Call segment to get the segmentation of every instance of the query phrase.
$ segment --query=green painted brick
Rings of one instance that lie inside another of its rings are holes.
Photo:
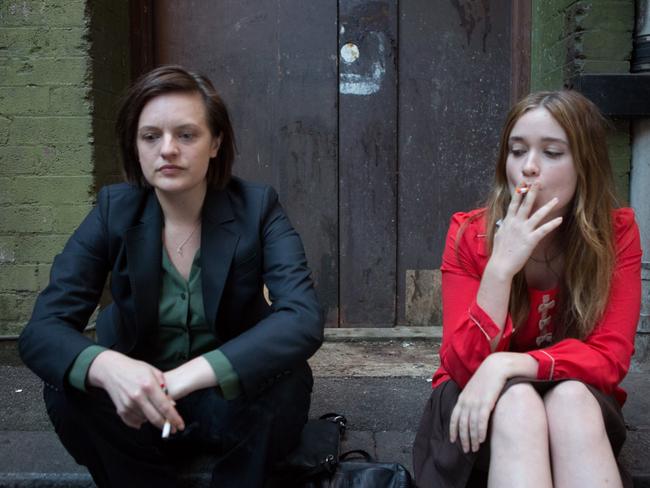
[[[12,122],[11,118],[0,116],[0,144],[6,144],[8,140],[9,136],[9,130]]]
[[[10,336],[15,335],[19,335],[23,329],[27,321],[27,320],[17,322],[15,321],[4,321],[0,320],[0,335],[6,335]]]
[[[61,26],[83,26],[86,20],[85,15],[85,0],[45,1],[47,0],[4,0],[0,5],[0,24],[7,26],[33,26],[38,25]]]
[[[89,193],[93,182],[92,176],[86,175],[84,176],[63,176],[59,177],[49,176],[18,176],[12,179],[8,190],[10,201],[16,204],[38,204],[42,205],[77,204],[90,201],[91,197]]]
[[[0,112],[9,115],[21,114],[19,115],[40,114],[47,113],[49,101],[49,92],[47,88],[41,87],[31,87],[27,86],[21,87],[8,87],[0,86]]]
[[[86,205],[72,205],[58,206],[53,212],[53,227],[57,233],[70,234],[77,228],[92,208],[90,204]]]
[[[39,265],[0,264],[0,292],[31,291],[37,291],[40,289],[39,270]]]
[[[0,293],[0,315],[3,319],[3,322],[8,322],[27,321],[32,311],[34,299],[30,296],[26,296],[23,294],[14,294]]]
[[[85,115],[90,113],[91,109],[91,103],[88,98],[90,92],[89,88],[65,87],[50,88],[49,111],[51,114],[64,115]]]
[[[576,65],[579,66],[579,71],[582,73],[629,73],[630,69],[630,62],[626,60],[625,61],[603,60],[598,60],[586,59],[584,60],[576,60]]]
[[[74,27],[58,28],[44,28],[0,27],[0,50],[5,49],[9,51],[13,57],[28,56],[40,57],[84,55],[88,50],[88,43],[84,37],[87,29]]]
[[[49,233],[53,231],[53,225],[54,221],[52,208],[48,206],[23,205],[19,206],[16,205],[7,207],[0,207],[0,232],[4,233],[15,232],[20,232],[29,233],[34,232]]]
[[[41,86],[54,85],[63,85],[67,84],[78,85],[84,82],[87,77],[89,68],[89,59],[84,55],[73,57],[66,57],[59,55],[49,58],[19,57],[12,54],[11,58],[0,58],[0,79],[3,86],[23,86],[31,84],[36,84]]]
[[[599,31],[595,30],[582,33],[576,36],[577,51],[588,59],[597,60],[613,60],[620,61],[629,59],[631,55],[632,45],[632,39],[631,35],[613,35],[606,31]]]
[[[632,32],[634,28],[634,1],[621,2],[601,1],[592,2],[584,1],[580,1],[569,9],[567,11],[568,22],[576,29],[585,30],[605,30],[608,32]]]
[[[0,236],[0,263],[13,263],[16,261],[17,241],[15,236]]]
[[[36,176],[40,175],[57,176],[77,176],[87,174],[92,174],[93,170],[91,163],[92,157],[92,148],[87,145],[28,146],[0,146],[0,166],[5,175],[31,175]]]
[[[51,262],[55,255],[60,253],[68,239],[70,235],[50,234],[48,235],[25,235],[20,238],[20,245],[15,251],[15,259],[20,262],[25,264],[42,262],[44,261]]]
[[[48,117],[15,117],[10,127],[9,142],[13,145],[27,144],[62,143],[84,142],[88,141],[91,134],[91,122],[90,117],[73,116],[67,117],[58,117],[50,116]]]

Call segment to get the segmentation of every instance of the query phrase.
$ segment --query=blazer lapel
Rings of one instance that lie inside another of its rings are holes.
[[[134,308],[137,330],[138,343],[142,344],[142,339],[158,324],[158,308],[161,280],[162,244],[162,212],[155,193],[150,191],[142,215],[140,224],[127,230],[125,236],[129,275],[134,299]]]
[[[234,216],[229,198],[225,191],[209,191],[206,196],[203,209],[203,222],[201,240],[201,253],[200,257],[204,311],[207,324],[214,329],[218,309],[230,267],[239,238],[238,234],[232,227]]]

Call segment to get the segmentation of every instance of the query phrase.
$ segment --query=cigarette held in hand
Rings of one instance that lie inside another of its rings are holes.
[[[166,420],[163,426],[161,437],[164,439],[168,438],[170,434],[171,430],[171,425],[169,421],[167,420]]]
[[[171,432],[171,426],[170,422],[166,419],[164,423],[162,431],[161,438],[165,439],[169,438],[169,436]],[[168,390],[165,384],[164,383],[160,385],[165,395],[168,395]]]
[[[530,186],[528,186],[528,184],[524,182],[525,183],[521,183],[516,189],[516,193],[524,195],[530,190]]]

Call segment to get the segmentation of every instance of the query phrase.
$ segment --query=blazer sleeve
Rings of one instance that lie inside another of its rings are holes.
[[[262,201],[260,228],[263,258],[263,279],[268,289],[272,304],[272,312],[253,327],[228,341],[220,347],[221,352],[228,358],[238,375],[245,394],[251,397],[270,386],[274,381],[308,359],[321,346],[323,339],[323,315],[316,296],[301,240],[291,224],[279,202],[277,194],[273,188],[266,187]]]
[[[29,367],[49,385],[59,388],[64,386],[66,376],[69,369],[81,351],[94,344],[92,340],[84,336],[82,332],[98,303],[109,269],[107,228],[105,224],[109,203],[109,193],[107,187],[98,194],[98,203],[83,221],[67,242],[62,252],[56,256],[51,267],[49,285],[38,295],[30,320],[19,337],[19,352],[24,363]]]
[[[575,378],[592,385],[607,394],[612,394],[627,373],[634,348],[634,342],[641,304],[641,261],[642,255],[639,230],[632,211],[628,209],[618,210],[615,222],[617,232],[616,261],[608,303],[602,317],[590,335],[583,341],[575,339],[565,339],[549,347],[528,352],[539,362],[538,379],[548,379]]]

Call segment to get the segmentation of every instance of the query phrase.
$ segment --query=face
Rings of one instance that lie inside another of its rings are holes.
[[[506,164],[506,173],[511,194],[522,184],[529,186],[536,184],[539,190],[533,208],[533,212],[554,197],[558,197],[558,203],[546,220],[565,214],[575,193],[577,181],[577,176],[567,136],[564,130],[546,109],[541,107],[526,112],[515,124],[509,136],[509,149]]]
[[[206,177],[210,159],[216,157],[219,147],[220,139],[213,136],[207,122],[206,109],[199,93],[169,93],[155,97],[146,103],[139,117],[137,137],[137,148],[141,168],[146,181],[159,192],[176,194],[201,190],[207,186]]]

